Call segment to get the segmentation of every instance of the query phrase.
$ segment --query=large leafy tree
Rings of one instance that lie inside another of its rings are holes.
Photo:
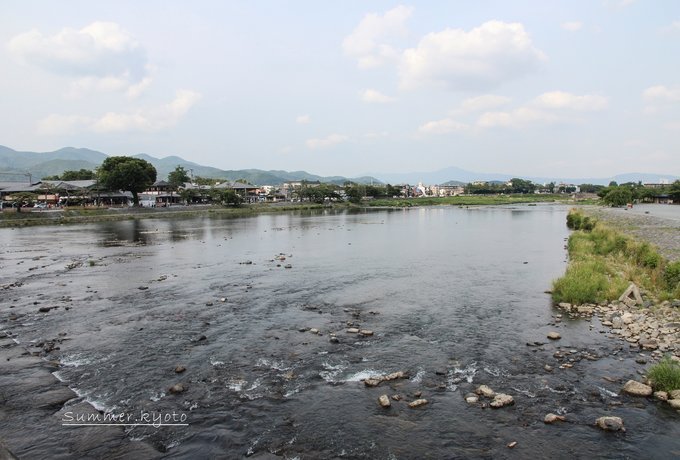
[[[156,170],[152,164],[142,159],[123,156],[115,156],[106,158],[98,170],[99,182],[103,187],[112,190],[119,190],[130,191],[133,196],[133,201],[135,206],[139,206],[139,201],[138,194],[144,191],[156,181],[157,174]]]
[[[187,182],[189,182],[189,177],[185,168],[178,165],[175,170],[169,173],[168,177],[168,181],[171,187],[176,190],[183,186]]]

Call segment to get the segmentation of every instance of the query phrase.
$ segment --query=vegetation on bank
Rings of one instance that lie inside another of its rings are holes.
[[[668,263],[650,243],[638,241],[615,230],[577,210],[571,210],[567,217],[567,225],[574,230],[568,241],[569,265],[564,276],[554,281],[552,297],[555,302],[568,302],[574,304],[594,303],[617,300],[631,282],[661,300],[680,297],[680,262]]]
[[[266,213],[271,213],[291,211],[305,211],[325,208],[325,206],[311,203],[298,204],[275,205],[274,206],[265,204],[239,207],[228,207],[215,205],[205,206],[177,206],[166,208],[153,208],[131,207],[121,208],[71,207],[53,211],[24,212],[18,213],[13,211],[0,213],[0,228],[33,226],[40,225],[53,225],[100,222],[138,219],[171,218],[189,218],[198,216],[243,217]]]
[[[364,204],[371,207],[404,207],[421,206],[444,205],[475,206],[473,205],[497,205],[527,203],[566,201],[571,197],[563,195],[516,194],[518,195],[462,195],[447,197],[430,197],[377,199],[366,202]]]
[[[656,391],[664,391],[669,392],[680,389],[680,364],[678,361],[674,361],[670,356],[665,356],[660,362],[650,367],[647,372],[647,376],[651,381],[653,386]]]

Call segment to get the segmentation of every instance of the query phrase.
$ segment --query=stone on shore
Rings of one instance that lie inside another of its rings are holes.
[[[673,409],[680,410],[680,399],[669,399],[667,402]]]
[[[624,392],[630,395],[637,396],[648,396],[652,395],[653,391],[652,387],[639,382],[633,380],[629,380],[623,387],[623,392]]]
[[[384,394],[379,397],[379,403],[381,407],[385,408],[389,408],[391,405],[390,399],[389,399],[388,395]]]
[[[557,414],[548,413],[544,418],[544,423],[549,424],[551,424],[557,421],[564,421],[566,420],[564,416],[556,415]]]
[[[553,340],[557,340],[561,338],[561,336],[558,332],[552,331],[547,334],[547,338]]]
[[[482,396],[489,398],[493,398],[496,394],[491,388],[486,385],[480,385],[475,391],[476,394]]]
[[[425,399],[418,399],[414,401],[410,403],[409,402],[409,407],[412,408],[416,408],[428,404],[428,401]]]
[[[623,420],[619,417],[611,416],[604,416],[596,419],[596,425],[600,428],[606,431],[625,431]]]
[[[667,392],[663,391],[656,391],[658,392],[654,392],[653,395],[657,400],[666,401],[669,399],[669,396]]]
[[[489,404],[493,408],[499,408],[510,405],[514,404],[514,398],[510,395],[499,393],[495,395],[493,401]]]
[[[669,395],[670,399],[680,399],[680,389],[676,389],[678,390],[673,390],[669,392]]]
[[[348,333],[358,334],[359,333],[359,329],[357,328],[349,328],[345,331]]]

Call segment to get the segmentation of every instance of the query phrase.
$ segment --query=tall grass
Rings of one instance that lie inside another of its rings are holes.
[[[558,302],[566,302],[578,304],[615,300],[621,295],[631,281],[662,299],[680,297],[680,263],[668,264],[650,243],[638,241],[584,215],[579,211],[571,210],[567,217],[567,226],[575,230],[570,237],[567,246],[570,259],[570,264],[564,276],[553,282],[553,301]]]
[[[648,369],[647,376],[652,382],[654,389],[658,391],[666,391],[668,392],[680,389],[680,363],[671,359],[669,356],[665,356],[660,362],[652,366]]]

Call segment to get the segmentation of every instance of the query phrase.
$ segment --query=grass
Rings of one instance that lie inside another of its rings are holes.
[[[652,366],[648,369],[647,376],[652,382],[654,389],[658,391],[664,391],[668,392],[680,389],[680,363],[671,359],[669,356],[665,356],[660,362]]]
[[[613,229],[576,210],[571,210],[567,217],[567,225],[574,230],[568,241],[568,250],[570,263],[564,276],[553,282],[553,301],[558,302],[567,302],[575,304],[592,303],[616,300],[631,282],[636,284],[661,300],[680,297],[680,263],[668,263],[651,244],[636,240]]]

